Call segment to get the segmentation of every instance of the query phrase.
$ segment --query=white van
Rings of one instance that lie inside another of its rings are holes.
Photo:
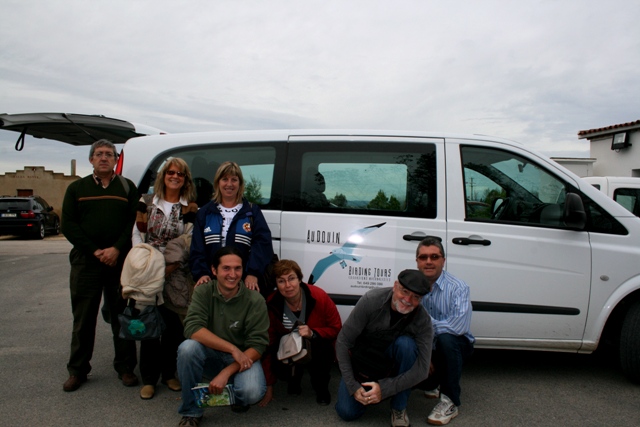
[[[635,215],[640,217],[640,178],[634,177],[613,177],[609,176],[599,177],[592,176],[583,178],[584,180],[592,185],[623,206]]]
[[[179,156],[188,162],[195,178],[211,181],[219,163],[229,159],[238,162],[270,225],[276,254],[299,261],[307,280],[329,292],[345,316],[361,295],[371,288],[390,286],[401,269],[415,268],[415,251],[419,240],[428,235],[441,238],[446,249],[447,269],[470,284],[474,314],[472,328],[478,347],[590,352],[597,347],[608,321],[615,332],[623,332],[620,344],[626,373],[640,378],[640,338],[635,327],[640,321],[640,220],[611,199],[554,162],[515,143],[489,137],[400,132],[344,131],[294,131],[224,132],[152,136],[129,139],[123,150],[122,173],[140,185],[141,192],[149,191],[157,172],[168,157]]]
[[[401,269],[416,267],[415,254],[418,241],[427,236],[441,237],[447,255],[446,269],[470,284],[473,308],[472,331],[480,348],[524,349],[591,353],[608,333],[611,340],[619,344],[622,366],[628,377],[640,379],[640,219],[601,192],[555,162],[516,143],[492,137],[411,132],[323,130],[266,131],[197,133],[135,137],[125,143],[119,165],[123,174],[138,184],[141,192],[151,191],[155,176],[168,157],[181,157],[187,161],[206,201],[211,191],[207,186],[221,161],[233,160],[241,166],[251,198],[261,206],[272,232],[274,250],[279,257],[297,260],[307,281],[328,291],[344,317],[363,293],[374,288],[391,286]]]

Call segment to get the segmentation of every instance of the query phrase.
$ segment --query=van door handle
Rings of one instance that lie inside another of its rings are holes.
[[[426,235],[420,232],[415,232],[411,234],[406,234],[403,236],[403,240],[408,241],[420,241],[428,237],[431,238],[437,239],[438,241],[442,242],[442,238],[435,236]]]
[[[460,237],[456,238],[453,238],[452,243],[459,245],[477,245],[488,246],[492,243],[491,242],[490,240],[482,239],[481,240],[475,239],[465,238]]]

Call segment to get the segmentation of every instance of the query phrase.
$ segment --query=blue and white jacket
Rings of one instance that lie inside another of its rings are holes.
[[[259,207],[243,198],[243,203],[242,207],[232,220],[227,233],[225,245],[237,248],[242,254],[245,276],[250,274],[260,278],[273,258],[273,248],[270,230]],[[194,282],[205,276],[212,276],[211,266],[214,253],[222,247],[222,230],[223,218],[218,208],[218,202],[211,201],[198,210],[193,230],[189,263]]]

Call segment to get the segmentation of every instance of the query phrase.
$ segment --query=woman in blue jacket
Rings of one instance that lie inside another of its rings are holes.
[[[212,280],[211,263],[215,252],[220,248],[226,246],[236,247],[242,254],[244,269],[243,279],[246,287],[268,295],[271,291],[266,284],[258,283],[258,277],[262,278],[273,257],[273,250],[270,230],[259,207],[243,197],[245,185],[241,169],[237,163],[228,161],[221,164],[215,175],[213,184],[214,188],[213,200],[199,209],[194,225],[190,256],[190,267],[196,286]]]

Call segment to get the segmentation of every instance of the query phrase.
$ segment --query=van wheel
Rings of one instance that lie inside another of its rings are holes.
[[[640,301],[636,301],[629,309],[622,324],[620,339],[620,361],[623,372],[628,378],[635,382],[640,382],[640,336],[637,331],[640,331]]]

